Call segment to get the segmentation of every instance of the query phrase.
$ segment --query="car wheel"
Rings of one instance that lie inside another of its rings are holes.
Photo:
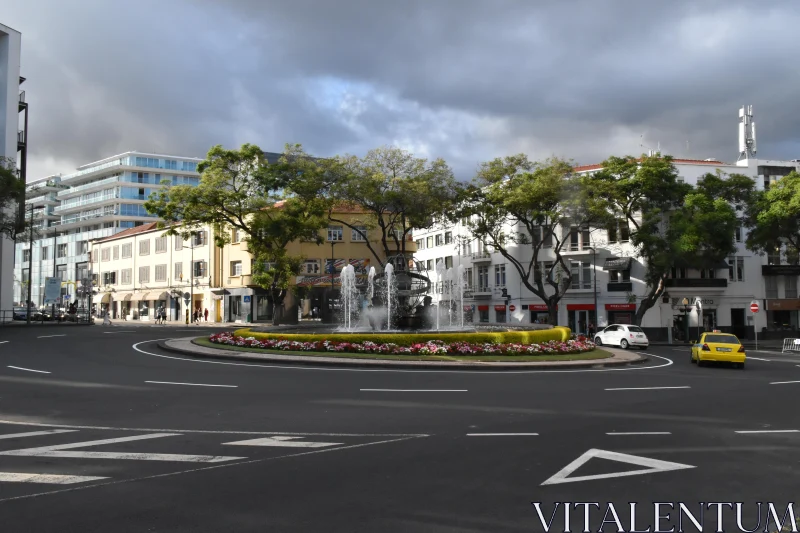
[[[704,362],[701,360],[699,354],[696,362],[698,366],[699,367],[704,366]]]
[[[594,341],[597,346],[602,346],[602,341],[600,337],[598,336],[599,337],[595,337]]]
[[[743,362],[741,363],[739,363],[738,366],[739,369],[744,370],[745,368],[745,363]]]
[[[690,352],[690,360],[692,364],[696,364],[697,362],[694,357],[693,351],[691,354]]]
[[[628,349],[629,345],[627,340],[623,339],[620,342],[620,347],[623,349]]]

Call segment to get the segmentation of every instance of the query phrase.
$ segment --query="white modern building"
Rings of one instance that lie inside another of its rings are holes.
[[[154,216],[147,213],[143,205],[153,191],[163,187],[163,183],[197,185],[200,180],[196,165],[203,159],[145,153],[132,151],[83,165],[71,174],[53,176],[28,183],[26,194],[26,209],[29,215],[31,207],[39,230],[39,238],[34,241],[32,250],[28,243],[17,243],[16,262],[14,266],[14,302],[24,302],[27,298],[26,288],[29,264],[31,269],[31,300],[35,306],[43,305],[45,277],[61,277],[63,305],[74,299],[77,290],[88,280],[90,241],[111,236],[128,229],[155,221]]]
[[[14,160],[16,165],[24,164],[27,151],[27,105],[25,105],[24,93],[20,93],[20,84],[25,80],[20,76],[21,48],[21,33],[0,23],[0,157]],[[11,311],[14,301],[13,293],[14,287],[14,242],[8,238],[0,237],[0,311]],[[20,112],[24,112],[23,126],[20,130]],[[24,180],[24,165],[20,170]]]
[[[800,307],[797,290],[800,265],[780,265],[780,256],[761,257],[746,249],[744,228],[736,233],[737,252],[726,260],[703,270],[692,264],[678,265],[672,270],[662,300],[644,315],[642,326],[652,340],[692,337],[696,328],[719,329],[752,339],[756,327],[760,335],[784,336],[782,330],[799,330],[798,311]],[[620,225],[612,229],[585,230],[578,228],[567,228],[564,236],[568,241],[562,254],[571,266],[572,285],[558,307],[558,324],[569,326],[574,332],[586,332],[590,325],[601,327],[614,323],[631,323],[641,300],[647,293],[644,277],[645,268],[630,244],[627,225]],[[446,267],[463,265],[468,289],[464,312],[475,323],[503,323],[522,324],[548,321],[546,304],[524,287],[517,271],[501,254],[485,248],[470,235],[465,220],[451,226],[438,226],[414,233],[418,248],[415,259],[424,263],[433,281],[439,281],[434,268],[440,259]],[[727,174],[739,173],[752,176],[760,190],[793,170],[800,170],[799,161],[755,160],[755,134],[751,107],[741,109],[740,158],[736,164],[712,160],[675,159],[674,163],[683,182],[694,184],[706,173],[720,171]],[[543,272],[548,270],[555,258],[545,245],[540,254]],[[523,263],[530,260],[530,246],[523,246],[512,252]],[[592,172],[601,169],[601,164],[576,167],[576,172]],[[754,316],[748,309],[753,300],[761,302],[761,311]],[[448,295],[436,294],[433,300],[448,299]],[[508,301],[502,296],[504,288],[510,297]],[[509,227],[508,232],[519,230]]]

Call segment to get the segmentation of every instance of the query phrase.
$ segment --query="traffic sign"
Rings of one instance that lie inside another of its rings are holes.
[[[752,313],[758,313],[759,311],[759,304],[757,301],[753,301],[750,305],[750,309]]]
[[[509,310],[512,312],[516,310],[515,304],[514,306],[513,304],[509,306]]]

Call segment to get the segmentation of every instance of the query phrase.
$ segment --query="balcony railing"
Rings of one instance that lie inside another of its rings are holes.
[[[609,282],[607,285],[607,292],[628,292],[633,291],[632,282]]]
[[[61,212],[78,207],[95,204],[119,198],[119,194],[115,192],[114,194],[108,195],[104,195],[100,197],[85,200],[73,201],[66,201],[55,208],[54,212]]]
[[[59,225],[72,224],[70,223],[81,222],[87,220],[109,216],[113,216],[119,214],[117,210],[110,211],[99,213],[94,213],[86,215],[78,215],[67,217],[63,217]]]
[[[24,145],[26,142],[26,132],[23,130],[19,130],[18,132],[17,141],[18,139],[18,144]]]
[[[19,96],[19,103],[24,104],[26,96],[25,91],[20,91]]]
[[[472,260],[475,261],[487,261],[491,260],[491,256],[489,252],[485,251],[482,251],[478,252],[473,252],[472,255]]]
[[[727,288],[727,279],[723,278],[669,278],[665,280],[665,286],[668,288]]]
[[[69,188],[58,193],[59,196],[64,196],[68,195],[89,189],[101,187],[107,184],[116,183],[121,181],[121,175],[117,175],[86,184]]]

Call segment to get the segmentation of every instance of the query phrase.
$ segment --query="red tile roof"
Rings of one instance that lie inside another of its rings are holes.
[[[715,160],[707,160],[685,159],[672,159],[673,163],[678,164],[685,164],[708,165],[712,166],[725,165],[731,165],[733,164]],[[602,164],[591,164],[589,165],[585,165],[574,167],[574,170],[578,172],[584,171],[595,170],[602,168]],[[642,160],[640,158],[636,160]]]
[[[121,232],[115,234],[111,236],[102,238],[95,240],[95,242],[105,242],[119,239],[142,233],[144,233],[158,229],[158,225],[157,221],[152,223],[147,223],[142,225],[127,229]]]

